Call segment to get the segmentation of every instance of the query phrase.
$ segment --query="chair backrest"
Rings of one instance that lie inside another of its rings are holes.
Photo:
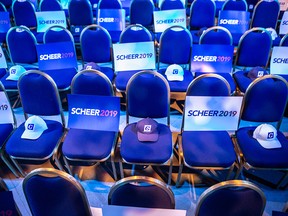
[[[126,119],[129,124],[129,116],[131,116],[143,118],[147,117],[154,118],[167,118],[167,124],[170,125],[170,89],[169,85],[167,81],[160,73],[152,71],[142,71],[133,75],[129,80],[127,84],[126,93],[127,94],[126,101],[127,108],[126,115]]]
[[[173,64],[189,64],[190,67],[190,64],[192,48],[193,41],[192,36],[188,29],[185,28],[181,26],[174,26],[167,28],[161,35],[159,44],[159,48],[158,69],[159,67],[160,63]]]
[[[120,43],[126,43],[141,42],[152,41],[152,36],[150,32],[143,26],[139,24],[133,24],[128,26],[121,32],[120,37]]]
[[[229,30],[223,27],[219,26],[214,26],[205,30],[201,35],[199,40],[199,44],[217,44],[232,45],[233,43],[233,39],[232,35]]]
[[[269,28],[273,28],[276,29],[277,24],[280,11],[280,8],[279,1],[275,0],[262,0],[258,1],[254,8],[250,24],[250,28],[257,27]]]
[[[250,182],[242,180],[232,180],[228,181],[221,182],[210,187],[203,192],[199,198],[196,208],[195,216],[234,216],[247,215],[262,216],[266,203],[265,195],[261,189],[254,184]]]
[[[234,63],[234,70],[236,66],[245,67],[255,67],[257,66],[266,67],[269,61],[269,58],[272,45],[272,40],[271,35],[266,29],[262,28],[254,28],[247,30],[241,37],[239,41],[238,48],[236,53],[236,57]]]
[[[37,22],[35,10],[36,12],[36,10],[33,4],[28,0],[14,0],[12,4],[12,9],[14,20],[15,25],[18,26],[23,25],[29,28],[36,28],[37,26]]]
[[[288,33],[284,35],[281,40],[279,46],[288,46]]]
[[[153,13],[155,9],[155,6],[152,0],[132,0],[130,4],[130,24],[140,24],[146,27],[152,26],[154,24],[153,21]]]
[[[138,207],[154,208],[175,209],[175,198],[173,193],[171,189],[163,182],[157,179],[151,177],[141,176],[133,176],[131,177],[127,177],[120,180],[113,185],[110,190],[108,196],[108,205],[116,205]]]
[[[36,70],[29,70],[20,77],[18,81],[18,89],[25,117],[27,119],[29,115],[36,115],[45,117],[50,116],[60,116],[62,125],[65,126],[65,120],[63,110],[61,104],[60,98],[56,84],[50,76],[40,71]]]
[[[279,129],[285,110],[287,104],[288,94],[288,86],[287,82],[283,77],[275,75],[265,75],[254,80],[248,87],[245,93],[243,101],[243,108],[240,117],[241,120],[256,122],[277,122],[277,129]]]
[[[43,43],[50,43],[61,42],[65,42],[70,41],[74,43],[74,39],[72,33],[67,29],[62,26],[59,26],[55,25],[50,27],[44,32],[43,39]]]
[[[93,24],[93,15],[92,8],[91,4],[89,0],[70,0],[68,5],[68,9],[70,25],[78,26],[82,26],[89,25]]]
[[[161,9],[159,10],[169,10],[180,9],[184,9],[185,7],[185,6],[181,0],[166,0],[162,1],[162,3],[159,8]]]
[[[77,73],[73,78],[71,84],[71,93],[74,94],[99,95],[108,96],[113,96],[114,94],[113,86],[111,82],[107,76],[101,72],[97,70],[86,69]]]
[[[215,22],[216,10],[216,5],[214,1],[212,0],[194,0],[191,5],[190,8],[190,17],[189,26],[190,30],[204,28],[204,27],[208,28],[214,26]]]
[[[82,61],[85,62],[92,62],[99,63],[110,62],[112,59],[111,51],[112,47],[112,40],[110,35],[108,31],[104,28],[99,25],[97,25],[93,24],[88,26],[83,29],[80,35],[80,42]]]
[[[80,215],[92,215],[90,209],[87,197],[83,188],[79,182],[73,177],[66,173],[62,171],[49,168],[41,168],[33,171],[28,174],[23,181],[23,191],[29,207],[31,211],[32,215],[40,215],[45,216],[52,215],[56,216],[65,215],[75,216]]]
[[[39,10],[42,11],[59,11],[63,10],[62,6],[59,0],[41,0],[39,4]]]
[[[120,0],[100,0],[98,4],[98,9],[122,9],[122,4]]]
[[[242,11],[246,11],[248,10],[248,6],[246,0],[226,0],[222,6],[222,10],[231,10]]]
[[[23,26],[14,26],[9,29],[6,36],[6,40],[9,53],[11,61],[14,64],[18,63],[29,64],[37,63],[38,61],[38,57],[36,48],[37,42],[35,37],[33,34],[27,27]],[[21,47],[21,49],[18,48]]]
[[[5,5],[1,2],[0,3],[0,11],[3,12],[7,12],[7,9]]]

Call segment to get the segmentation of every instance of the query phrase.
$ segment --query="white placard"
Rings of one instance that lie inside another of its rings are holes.
[[[281,11],[286,11],[288,8],[288,0],[279,0],[280,10]]]
[[[273,74],[288,74],[288,54],[287,56],[288,51],[288,47],[275,47],[277,46],[273,47],[271,59],[270,64],[270,73]]]
[[[14,123],[14,121],[11,107],[9,102],[6,96],[5,92],[0,92],[0,124]]]
[[[181,26],[185,28],[186,28],[186,13],[185,9],[178,9],[176,10],[171,10],[155,11],[153,12],[154,20],[154,24],[155,32],[158,33],[164,32],[169,27],[177,25],[177,26]]]
[[[7,62],[4,54],[1,45],[0,47],[0,68],[5,68],[9,67],[7,66]]]
[[[215,97],[207,96],[187,96],[185,104],[184,129],[186,131],[200,131],[213,130],[217,131],[222,130],[233,131],[237,130],[240,113],[243,97],[239,96],[213,96]]]
[[[113,51],[114,63],[115,71],[128,71],[135,70],[154,69],[156,68],[156,64],[155,51],[154,44],[153,40],[148,42],[127,43],[117,44],[113,44]]]
[[[44,32],[49,28],[56,25],[59,26],[61,26],[65,28],[67,27],[65,12],[63,11],[39,11],[41,12],[36,12],[37,24],[37,32]]]
[[[280,26],[279,29],[279,33],[280,35],[284,35],[288,33],[288,11],[285,11],[281,20]]]

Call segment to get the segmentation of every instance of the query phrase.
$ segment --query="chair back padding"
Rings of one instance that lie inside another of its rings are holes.
[[[12,8],[15,25],[18,26],[23,25],[29,28],[35,28],[37,25],[36,13],[34,12],[36,11],[34,5],[28,0],[21,1],[17,0],[14,0],[12,4]]]
[[[80,26],[82,25],[83,26],[93,24],[93,15],[92,8],[91,4],[89,0],[70,0],[68,5],[68,9],[70,25]]]
[[[144,26],[150,26],[154,24],[153,21],[153,13],[155,9],[155,8],[154,4],[152,0],[132,0],[130,6],[130,24],[140,24]]]
[[[120,0],[100,0],[98,4],[98,9],[122,9],[122,4]]]
[[[164,0],[160,6],[160,10],[171,10],[180,9],[184,9],[185,6],[183,5],[182,1],[178,0]]]
[[[222,6],[222,10],[229,10],[242,11],[246,11],[248,10],[248,6],[246,0],[226,0]]]
[[[233,43],[233,39],[232,35],[229,30],[223,27],[219,26],[215,26],[207,29],[202,33],[199,40],[199,44],[215,44],[232,45]]]
[[[152,41],[152,36],[150,32],[143,26],[139,24],[138,24],[129,25],[129,26],[123,30],[120,36],[120,41],[118,42],[122,43],[145,42]]]
[[[70,41],[74,43],[74,39],[72,33],[67,29],[61,26],[53,26],[49,28],[44,32],[43,38],[43,42],[46,43],[67,42],[71,42]]]
[[[41,0],[39,4],[39,10],[42,11],[59,11],[63,10],[62,6],[60,2],[61,1],[55,0]]]

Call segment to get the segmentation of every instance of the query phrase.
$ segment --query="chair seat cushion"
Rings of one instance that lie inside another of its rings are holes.
[[[172,134],[170,128],[166,125],[158,123],[158,127],[159,137],[156,142],[142,142],[138,141],[137,134],[136,123],[133,123],[126,126],[123,132],[122,139],[120,146],[120,153],[122,157],[126,162],[131,163],[144,163],[151,164],[149,163],[161,164],[165,163],[171,158],[172,154]]]
[[[236,87],[236,85],[234,80],[231,74],[229,73],[214,73],[217,74],[225,78],[229,84],[230,85],[231,93],[231,95],[234,91],[235,93]],[[195,72],[195,77],[199,76],[206,73],[203,72]]]
[[[117,132],[105,131],[88,130],[82,129],[77,129],[71,128],[68,132],[65,138],[62,148],[63,155],[67,158],[71,160],[101,160],[105,159],[109,157],[115,140],[117,135]]]
[[[25,130],[25,123],[21,124],[10,137],[6,144],[6,152],[11,156],[16,158],[41,159],[45,159],[49,158],[52,154],[54,149],[57,145],[59,140],[62,136],[64,131],[62,124],[57,121],[45,120],[48,128],[49,129],[45,130],[39,138],[35,140],[26,139],[22,139],[21,136]]]
[[[2,145],[7,138],[9,136],[13,129],[13,125],[9,123],[5,123],[7,124],[0,124],[0,146],[2,146]]]
[[[126,87],[129,80],[134,74],[140,71],[141,70],[134,70],[132,71],[122,71],[117,73],[115,80],[115,85],[118,90],[122,91],[126,91]]]
[[[17,83],[19,82],[12,80],[6,80],[6,79],[9,75],[9,73],[6,73],[0,80],[4,86],[6,90],[14,90],[18,91],[18,88]]]
[[[112,68],[106,67],[101,67],[100,65],[100,71],[106,75],[112,83],[113,80],[114,78],[114,70]]]
[[[168,81],[170,87],[170,91],[173,92],[186,92],[187,89],[189,84],[192,82],[193,78],[193,74],[188,70],[184,70],[184,77],[183,81]],[[164,76],[167,80],[166,74],[165,76],[166,68],[160,69],[158,72]]]
[[[238,144],[241,150],[246,161],[252,166],[260,168],[288,168],[288,141],[284,134],[278,130],[277,133],[277,138],[280,142],[282,146],[281,148],[270,149],[266,149],[261,146],[256,139],[253,138],[253,132],[256,127],[244,127],[236,130],[236,136]]]
[[[233,77],[237,85],[241,92],[245,93],[246,91],[246,90],[251,83],[252,81],[248,76],[248,71],[244,71],[240,70],[242,71],[236,71],[233,75]]]
[[[49,70],[43,71],[46,73],[54,80],[59,90],[63,89],[70,88],[71,82],[73,78],[77,73],[77,72],[76,68],[64,68],[66,69]]]
[[[229,134],[225,131],[184,131],[182,134],[182,145],[183,149],[184,159],[187,165],[193,167],[220,167],[227,168],[231,166],[235,162],[236,158],[236,154],[234,150],[234,146]]]

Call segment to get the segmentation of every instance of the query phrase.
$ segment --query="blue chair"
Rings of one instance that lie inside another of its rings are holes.
[[[250,24],[250,28],[257,27],[267,28],[271,28],[276,29],[279,15],[280,11],[280,7],[279,2],[275,0],[270,1],[264,0],[260,0],[262,1],[258,1],[254,8]]]
[[[200,37],[204,30],[215,25],[216,10],[216,6],[214,1],[210,0],[197,0],[193,1],[190,7],[190,12],[189,14],[190,18],[189,25],[189,29],[193,38],[193,43],[198,45]]]
[[[211,186],[202,193],[196,205],[195,216],[219,216],[223,215],[228,216],[232,216],[249,215],[260,216],[263,214],[266,204],[266,197],[263,191],[256,185],[250,182],[243,180],[228,180]]]
[[[121,179],[124,177],[123,164],[121,163],[131,164],[135,167],[134,165],[155,166],[162,166],[169,165],[168,185],[171,181],[173,152],[172,149],[172,134],[170,128],[170,92],[169,85],[165,78],[159,73],[151,71],[143,71],[137,73],[131,77],[127,85],[126,110],[126,126],[123,131],[120,148],[120,155],[121,157],[119,163],[121,175]],[[142,120],[142,125],[144,119],[149,121],[148,127],[155,132],[157,131],[158,139],[154,139],[155,137],[149,141],[143,141],[138,139],[137,131],[140,131],[140,124],[138,130],[137,129],[137,122],[130,121],[133,116]],[[157,123],[155,119],[164,119],[164,123]],[[152,128],[152,124],[156,127],[158,128]]]
[[[153,13],[155,9],[155,6],[153,1],[151,0],[132,0],[130,6],[130,24],[140,24],[150,30],[153,30],[154,22],[153,17]]]
[[[121,33],[120,38],[120,43],[127,43],[144,42],[153,41],[153,38],[150,31],[143,26],[139,24],[134,24],[126,27],[126,29]],[[126,90],[127,84],[129,80],[135,73],[139,72],[139,70],[132,70],[130,71],[122,71],[118,72],[115,78],[115,86],[118,91],[124,93]]]
[[[2,47],[2,50],[3,48],[5,52],[5,45],[4,45],[6,42],[6,36],[7,32],[2,32],[4,31],[0,32],[0,43]],[[4,4],[0,2],[0,12],[8,12]],[[10,20],[9,21],[10,23]],[[11,26],[11,23],[10,24]]]
[[[168,185],[161,181],[152,177],[142,176],[133,176],[131,177],[127,177],[122,179],[118,181],[110,188],[108,196],[108,205],[115,205],[148,208],[175,209],[175,197],[173,192]]]
[[[52,78],[42,72],[35,70],[30,70],[22,75],[18,81],[18,89],[22,104],[25,121],[21,124],[20,124],[7,141],[5,147],[5,153],[13,162],[23,177],[25,173],[20,164],[42,164],[50,160],[51,164],[57,167],[62,168],[58,158],[57,149],[64,135],[65,119],[57,87]],[[42,118],[47,129],[43,131],[42,135],[37,139],[27,138],[20,138],[25,131],[31,131],[29,125],[25,124],[31,116],[42,116],[37,118]],[[51,119],[52,115],[54,118]]]
[[[39,3],[39,11],[62,11],[63,9],[61,4],[59,0],[41,0]]]
[[[83,29],[80,36],[80,41],[81,57],[83,68],[85,63],[92,62],[99,64],[99,70],[107,76],[111,82],[114,80],[114,69],[112,61],[112,52],[111,54],[112,46],[112,40],[110,35],[106,29],[98,25],[93,24],[88,26]],[[100,65],[103,63],[107,63],[110,65]]]
[[[226,0],[222,6],[222,10],[229,10],[244,11],[248,11],[248,6],[246,0]]]
[[[122,4],[120,0],[99,0],[98,7],[98,12],[102,9],[115,9],[119,10],[122,9]],[[112,42],[115,43],[119,42],[121,31],[115,30],[110,30],[108,31],[111,36]],[[97,16],[98,18],[98,13]]]
[[[237,154],[240,159],[240,166],[237,173],[239,175],[243,169],[248,170],[268,170],[272,171],[279,170],[286,172],[286,176],[288,176],[287,170],[288,166],[288,160],[287,156],[288,150],[288,141],[284,134],[279,130],[287,102],[288,94],[288,85],[286,80],[279,76],[275,75],[265,75],[254,80],[247,89],[244,95],[242,111],[240,117],[240,124],[243,121],[249,122],[248,126],[239,124],[239,127],[235,134],[234,141],[237,147]],[[271,145],[273,140],[277,139],[282,147],[280,149],[273,146],[269,149],[258,142],[257,138],[261,136],[263,140],[267,138]],[[270,126],[264,125],[263,131],[261,131],[264,122],[273,125],[274,129]],[[285,178],[281,178],[277,184],[278,188]],[[256,132],[260,129],[259,134]]]
[[[53,215],[57,216],[64,215],[72,215],[70,216],[85,215],[90,216],[92,215],[87,197],[84,189],[80,183],[74,178],[68,174],[62,171],[49,168],[39,168],[29,173],[24,179],[22,185],[25,197],[32,215],[40,215],[44,216]]]
[[[164,0],[161,5],[159,5],[160,10],[168,10],[181,9],[185,9],[185,5],[182,4],[184,3],[180,0]]]
[[[252,80],[248,76],[248,72],[251,68],[256,67],[261,67],[266,69],[269,61],[270,52],[272,47],[272,41],[270,33],[266,29],[262,28],[252,28],[244,33],[240,39],[238,48],[237,49],[236,56],[233,65],[233,71],[234,69],[233,77],[236,83],[238,93],[241,94],[245,92],[247,88],[250,84]]]
[[[113,176],[116,181],[117,175],[115,166],[114,161],[114,154],[116,145],[118,138],[118,132],[110,131],[102,131],[70,128],[67,133],[61,149],[64,159],[65,165],[71,175],[72,175],[72,171],[70,166],[89,166],[93,165],[97,163],[105,162],[109,159],[111,160],[113,172]],[[71,93],[74,94],[96,95],[105,96],[114,96],[114,92],[112,84],[107,76],[99,71],[93,70],[82,70],[76,74],[72,81],[71,88]],[[83,143],[80,146],[79,143]]]
[[[78,44],[80,41],[80,35],[82,31],[85,27],[94,23],[93,18],[92,6],[89,0],[71,0],[68,5],[68,9],[69,19],[70,30],[74,38],[75,43]]]
[[[159,47],[159,53],[158,62],[157,69],[158,67],[158,72],[168,79],[165,75],[168,66],[174,64],[180,65],[183,67],[184,73],[183,77],[183,81],[179,82],[180,81],[169,81],[169,84],[171,92],[186,92],[188,86],[193,79],[192,71],[191,73],[190,69],[190,65],[192,48],[193,40],[189,30],[183,27],[179,26],[173,26],[166,29],[162,34],[160,38]]]
[[[194,170],[229,170],[228,174],[226,178],[228,179],[234,168],[236,163],[236,154],[234,150],[234,146],[231,138],[228,132],[223,130],[217,131],[207,130],[203,131],[201,130],[197,131],[185,130],[185,124],[184,120],[185,116],[183,115],[183,119],[181,128],[181,132],[178,136],[175,145],[178,146],[179,164],[179,169],[176,186],[179,187],[182,171],[184,166]],[[229,96],[231,91],[229,84],[223,77],[217,74],[205,74],[195,78],[191,83],[187,89],[186,96]],[[185,105],[183,113],[185,114]]]
[[[37,69],[38,67],[38,57],[36,48],[37,44],[38,44],[36,39],[32,32],[26,27],[24,26],[13,26],[15,27],[11,27],[7,33],[6,38],[7,46],[9,54],[9,58],[11,61],[12,65],[18,64],[23,65],[27,70],[30,69]],[[23,51],[25,51],[25,55],[23,55]],[[21,49],[18,48],[21,47]]]
[[[233,45],[233,39],[232,35],[229,30],[223,27],[219,26],[214,26],[205,30],[202,35],[201,35],[199,40],[199,44],[218,44],[229,45]],[[231,73],[216,73],[224,77],[229,83],[231,90],[231,94],[234,94],[236,89],[236,85]],[[195,77],[196,77],[203,74],[203,72],[195,72]]]

